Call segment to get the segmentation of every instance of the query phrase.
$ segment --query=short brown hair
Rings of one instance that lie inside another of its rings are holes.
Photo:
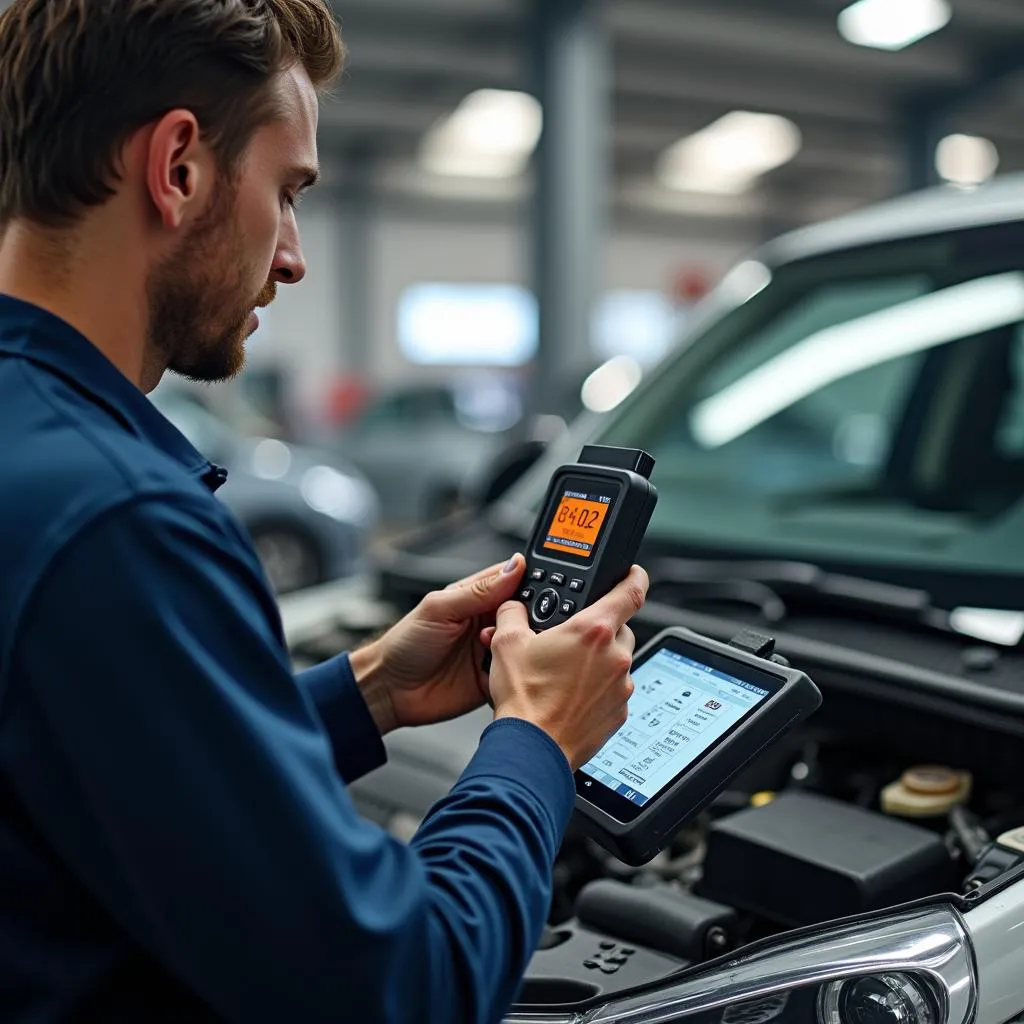
[[[50,228],[71,225],[85,209],[102,203],[114,193],[119,152],[134,132],[176,108],[192,110],[224,173],[231,173],[258,127],[273,119],[270,84],[276,74],[299,62],[318,89],[327,86],[341,70],[344,49],[328,0],[16,0],[0,17],[0,226],[20,217]]]

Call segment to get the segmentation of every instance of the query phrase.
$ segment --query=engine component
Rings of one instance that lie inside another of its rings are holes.
[[[947,815],[954,807],[967,803],[973,785],[971,773],[958,771],[944,766],[921,766],[908,769],[901,778],[883,789],[880,802],[883,811],[891,815],[910,818],[932,818]]]
[[[1001,835],[983,850],[970,875],[965,882],[964,891],[971,892],[994,880],[1006,872],[1015,868],[1024,863],[1024,828],[1017,828]]]
[[[703,878],[697,890],[702,897],[757,914],[776,923],[798,926],[844,917],[948,890],[955,884],[953,862],[941,836],[917,826],[811,793],[795,791],[782,793],[774,802],[721,819],[710,828]]]
[[[523,1007],[540,1005],[566,1007],[577,1006],[665,978],[688,964],[654,951],[646,943],[626,944],[604,933],[592,931],[573,922],[555,929],[549,929],[529,964],[516,1003]]]
[[[666,884],[641,888],[610,880],[599,880],[589,884],[581,891],[576,904],[576,915],[583,925],[627,941],[643,944],[655,950],[693,962],[711,959],[732,949],[736,940],[737,915],[733,909],[689,894]]]

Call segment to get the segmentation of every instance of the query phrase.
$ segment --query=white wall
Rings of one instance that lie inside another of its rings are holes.
[[[324,392],[324,385],[342,369],[344,346],[342,309],[339,292],[342,270],[337,218],[320,211],[311,216],[303,214],[304,206],[300,210],[300,228],[307,269],[306,277],[301,283],[278,288],[278,297],[270,308],[260,313],[264,323],[249,344],[248,364],[254,368],[275,365],[287,368],[294,401],[319,404]]]
[[[370,365],[375,382],[388,384],[425,376],[429,371],[409,365],[400,354],[396,337],[396,310],[399,297],[408,286],[423,281],[526,283],[529,275],[527,228],[499,223],[446,223],[383,215],[372,222],[369,282]],[[343,255],[340,214],[325,203],[306,202],[298,216],[308,267],[305,282],[282,288],[269,316],[265,339],[252,350],[251,363],[277,362],[288,369],[297,399],[318,404],[331,377],[348,369],[346,323],[342,307]],[[683,268],[700,267],[717,279],[748,247],[734,243],[712,243],[616,231],[607,242],[603,269],[604,287],[669,290]]]

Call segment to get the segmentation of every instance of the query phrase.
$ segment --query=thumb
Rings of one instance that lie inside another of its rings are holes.
[[[443,600],[447,614],[454,619],[460,621],[483,615],[493,615],[500,606],[511,599],[519,588],[526,565],[525,558],[517,552],[503,568],[488,575],[481,575],[469,584],[450,588],[440,592],[438,596]]]
[[[490,644],[491,648],[500,635],[506,637],[518,635],[532,635],[527,611],[525,606],[519,601],[508,601],[500,606],[496,614],[496,624],[490,638]]]

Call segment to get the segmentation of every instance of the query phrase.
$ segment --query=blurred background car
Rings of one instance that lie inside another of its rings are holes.
[[[379,504],[371,485],[356,469],[331,454],[269,437],[245,436],[205,406],[198,392],[167,380],[149,396],[156,406],[206,458],[228,470],[228,479],[218,493],[248,531],[274,589],[279,593],[296,591],[350,575],[364,568],[367,550],[377,524]]]
[[[382,525],[391,529],[403,529],[442,518],[464,505],[467,494],[483,471],[518,440],[538,436],[539,430],[547,441],[563,427],[565,422],[551,417],[540,419],[527,415],[521,389],[516,383],[496,376],[474,376],[444,384],[411,385],[387,390],[372,397],[358,414],[325,442],[357,467],[372,483],[380,497]]]

